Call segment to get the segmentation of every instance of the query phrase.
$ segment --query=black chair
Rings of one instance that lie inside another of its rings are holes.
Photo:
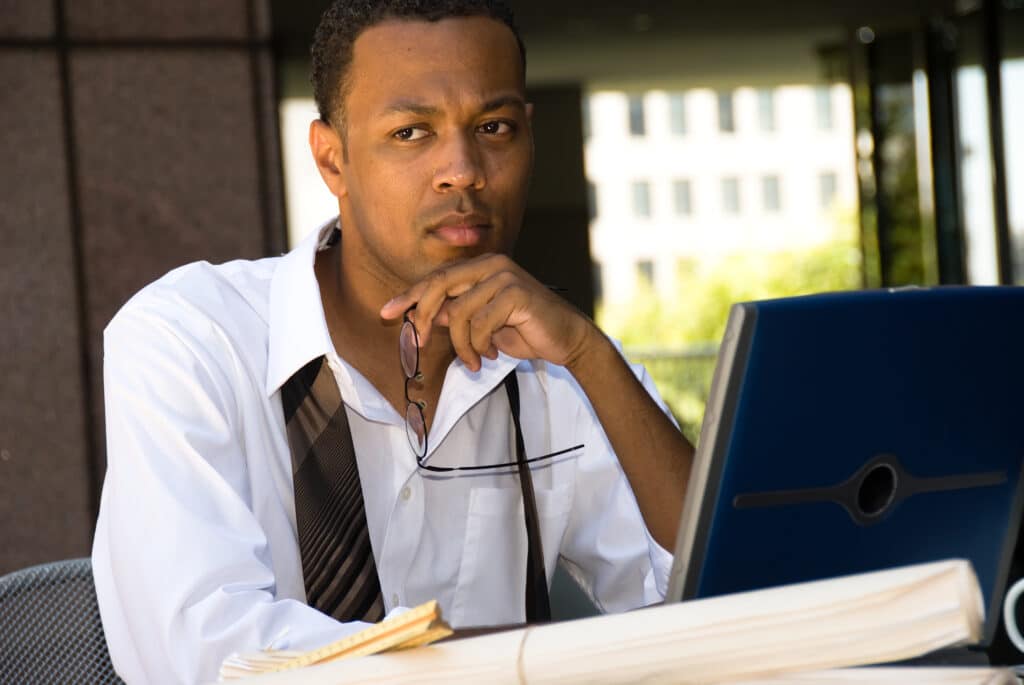
[[[90,559],[81,558],[54,562],[22,569],[0,577],[0,683],[15,683],[22,685],[60,683],[122,683],[114,672],[105,640],[96,598]]]

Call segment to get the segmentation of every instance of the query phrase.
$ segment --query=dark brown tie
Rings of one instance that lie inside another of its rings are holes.
[[[384,617],[384,604],[370,541],[362,492],[349,424],[335,379],[325,358],[321,356],[305,365],[282,386],[282,403],[292,461],[298,539],[308,604],[341,621],[358,620],[376,622]]]

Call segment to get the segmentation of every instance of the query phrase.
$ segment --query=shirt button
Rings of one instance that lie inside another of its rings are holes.
[[[408,501],[411,497],[412,493],[410,487],[406,486],[401,491],[400,495],[402,499]]]
[[[399,598],[398,594],[393,594],[391,598],[391,600],[392,608],[396,607],[400,605]]]

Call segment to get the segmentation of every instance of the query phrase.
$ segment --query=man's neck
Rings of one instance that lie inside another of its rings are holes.
[[[379,313],[386,301],[400,292],[402,285],[391,283],[364,268],[365,264],[345,263],[341,242],[316,254],[315,270],[329,332],[338,355],[358,370],[400,413],[404,412],[404,379],[399,360],[398,346],[401,321],[383,321]],[[446,329],[435,329],[432,334],[430,347],[420,350],[420,366],[425,380],[423,389],[428,398],[428,421],[438,397],[446,370],[454,357]]]

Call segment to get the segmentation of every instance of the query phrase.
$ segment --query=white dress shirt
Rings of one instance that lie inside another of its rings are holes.
[[[457,627],[523,622],[527,546],[520,485],[514,471],[446,475],[419,470],[406,437],[404,419],[364,377],[337,354],[330,341],[313,267],[315,252],[332,228],[328,225],[283,257],[213,265],[203,262],[179,268],[139,292],[116,315],[105,331],[105,385],[108,465],[92,557],[101,614],[114,666],[128,682],[213,681],[225,655],[265,648],[310,649],[366,626],[359,623],[342,624],[307,606],[296,533],[292,471],[279,391],[282,384],[309,360],[325,354],[346,404],[364,495],[369,533],[387,611],[437,599],[448,622]],[[602,610],[616,612],[660,601],[664,596],[672,557],[649,536],[628,482],[581,388],[563,367],[502,356],[472,373],[458,359],[449,366],[428,438],[428,463],[439,465],[487,464],[515,459],[514,432],[502,378],[515,367],[520,388],[522,428],[528,457],[584,443],[583,449],[533,468],[547,577],[560,560]],[[640,366],[633,369],[655,399],[658,393]],[[395,349],[395,374],[402,373]]]

